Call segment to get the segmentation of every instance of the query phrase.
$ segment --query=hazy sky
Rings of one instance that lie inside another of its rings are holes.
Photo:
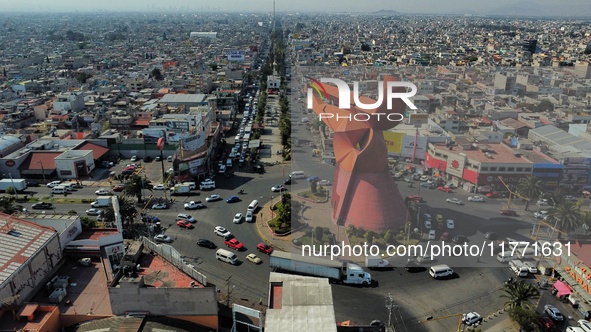
[[[276,0],[276,7],[278,12],[285,11],[315,12],[338,11],[371,12],[386,9],[406,13],[467,13],[482,14],[499,13],[520,14],[527,15],[532,13],[535,15],[546,14],[572,15],[577,14],[588,15],[591,11],[591,0],[497,0],[493,1],[463,0],[412,0],[408,1],[392,0]],[[115,11],[166,11],[170,10],[211,11],[247,11],[268,12],[272,11],[273,0],[0,0],[0,13],[15,11],[35,11],[39,12],[52,11],[93,11],[99,9]]]

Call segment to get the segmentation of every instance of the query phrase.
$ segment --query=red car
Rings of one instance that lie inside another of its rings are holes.
[[[257,250],[261,252],[266,254],[270,254],[272,253],[274,249],[268,245],[264,243],[259,243],[257,246]]]
[[[437,189],[444,192],[449,193],[453,192],[452,191],[452,189],[448,187],[441,186],[440,185]]]
[[[504,209],[506,210],[501,210],[501,215],[512,216],[518,216],[517,212],[513,210],[512,210]]]
[[[236,250],[240,250],[243,248],[243,244],[239,241],[236,239],[235,238],[228,240],[224,241],[224,244],[231,248]]]
[[[486,196],[486,197],[493,198],[497,198],[501,197],[499,193],[497,192],[489,192],[491,193],[487,193]]]
[[[180,227],[183,228],[191,229],[195,227],[188,221],[186,220],[178,220],[176,224]]]
[[[124,190],[125,189],[125,185],[123,184],[119,184],[114,186],[113,186],[112,190],[116,192],[120,192]]]
[[[423,200],[423,198],[421,196],[417,195],[410,195],[406,198],[409,200],[418,202],[422,202]]]

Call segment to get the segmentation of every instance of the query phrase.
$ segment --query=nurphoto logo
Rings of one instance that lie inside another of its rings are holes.
[[[323,98],[328,99],[328,95],[322,83],[332,83],[336,85],[339,93],[338,100],[338,108],[346,110],[351,108],[351,92],[347,83],[340,79],[332,78],[321,78],[320,81],[310,78],[313,82],[307,92],[307,105],[308,109],[313,109],[313,91],[316,90]],[[409,98],[415,95],[417,91],[417,87],[412,83],[408,82],[404,82],[388,81],[386,87],[386,95],[387,109],[392,110],[392,99],[401,99],[410,109],[418,109]],[[390,121],[403,121],[403,115],[398,113],[357,113],[346,116],[328,113],[319,113],[319,119],[330,118],[343,119],[359,121],[369,121],[372,117],[376,117],[378,121],[384,118]],[[374,110],[382,105],[384,101],[384,86],[383,81],[378,81],[378,98],[376,102],[371,104],[365,104],[360,101],[359,94],[359,82],[353,82],[354,90],[353,97],[354,105],[363,110]],[[396,92],[392,89],[401,87],[407,88],[411,90],[404,92]]]

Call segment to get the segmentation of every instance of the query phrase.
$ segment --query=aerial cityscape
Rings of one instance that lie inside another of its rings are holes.
[[[50,3],[32,0],[15,3],[0,2],[0,264],[0,331],[550,331],[591,332],[591,8],[585,1],[571,0],[559,7],[555,2],[502,0],[492,4],[470,4],[462,0],[391,5],[389,1],[375,1],[370,8],[359,2],[241,2],[134,1],[85,4],[67,0]]]

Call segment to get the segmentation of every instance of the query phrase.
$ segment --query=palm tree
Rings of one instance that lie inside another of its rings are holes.
[[[125,186],[124,193],[127,196],[133,197],[137,197],[138,203],[142,203],[143,190],[146,189],[150,190],[152,193],[152,185],[150,180],[145,177],[141,177],[140,175],[135,174],[130,177]]]
[[[581,223],[585,231],[585,234],[586,236],[591,228],[591,212],[586,212],[582,214]]]
[[[506,284],[503,290],[506,294],[501,294],[500,296],[508,299],[505,305],[511,308],[520,307],[530,307],[529,302],[539,298],[539,291],[532,285],[522,280],[516,282],[511,282]]]
[[[131,224],[137,214],[137,210],[133,204],[132,200],[125,196],[118,196],[119,212],[121,216],[122,222],[125,223]],[[111,222],[115,221],[115,215],[113,207],[108,207],[105,211],[105,219],[107,222]]]
[[[0,212],[3,213],[7,214],[11,214],[22,211],[24,206],[16,204],[15,205],[16,199],[14,196],[2,196],[4,197],[0,197]]]
[[[525,210],[528,210],[529,205],[529,200],[534,199],[539,197],[542,193],[542,187],[541,183],[542,183],[540,179],[534,176],[528,176],[528,177],[520,179],[517,185],[517,193],[529,199],[527,202],[526,200]]]
[[[582,225],[581,215],[581,211],[576,207],[576,202],[572,201],[564,200],[560,200],[549,210],[549,214],[556,223],[555,227],[563,233],[568,233]],[[559,235],[560,238],[560,232]]]

